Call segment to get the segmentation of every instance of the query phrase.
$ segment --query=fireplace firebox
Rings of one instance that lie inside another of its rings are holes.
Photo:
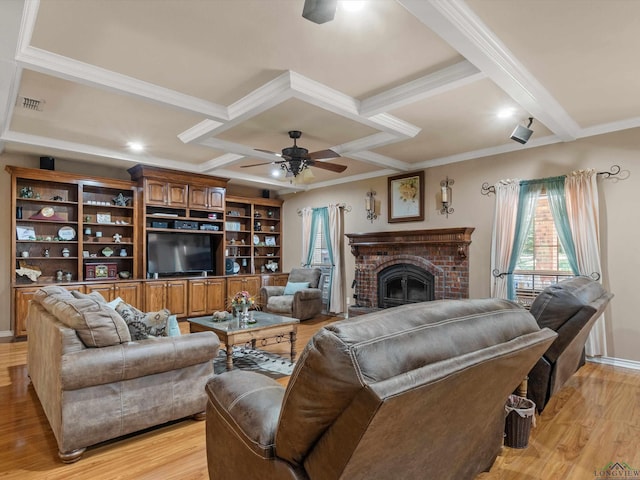
[[[434,276],[427,271],[414,265],[408,264],[396,264],[383,269],[378,275],[378,306],[381,308],[387,308],[401,305],[409,303],[414,303],[426,301],[430,301],[434,299]]]

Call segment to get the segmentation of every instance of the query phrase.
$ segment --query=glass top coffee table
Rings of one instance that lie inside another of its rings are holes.
[[[218,337],[221,342],[225,344],[227,370],[233,370],[233,346],[250,343],[253,349],[259,341],[261,346],[265,346],[271,343],[278,343],[288,339],[291,346],[291,362],[295,361],[297,327],[299,323],[298,319],[254,310],[253,315],[256,322],[252,324],[241,325],[238,318],[222,321],[214,321],[212,316],[197,317],[187,319],[190,325],[190,332],[213,331]]]

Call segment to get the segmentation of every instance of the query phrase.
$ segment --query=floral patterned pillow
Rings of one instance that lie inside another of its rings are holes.
[[[170,311],[166,309],[161,310],[157,312],[151,312],[145,313],[130,305],[122,301],[117,305],[115,309],[125,321],[127,323],[132,340],[142,340],[150,337],[167,336],[167,327]]]

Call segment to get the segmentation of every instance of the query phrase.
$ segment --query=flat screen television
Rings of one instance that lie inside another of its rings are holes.
[[[165,276],[205,272],[215,272],[215,256],[214,252],[215,248],[213,236],[209,234],[172,232],[148,232],[147,237],[147,273],[156,273],[160,276]]]

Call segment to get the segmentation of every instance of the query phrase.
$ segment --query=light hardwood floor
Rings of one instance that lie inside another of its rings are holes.
[[[41,479],[56,480],[81,479],[104,480],[208,479],[206,463],[204,423],[188,419],[90,448],[79,462],[67,466],[58,461],[55,440],[27,376],[26,363],[26,342],[0,344],[0,477],[8,479]],[[551,400],[532,432],[528,449],[513,449],[505,447],[490,471],[479,476],[477,480],[592,480],[597,478],[595,472],[611,462],[624,462],[636,468],[640,467],[640,372],[595,364],[587,364],[574,376],[560,393]],[[326,318],[305,322],[298,329],[299,352],[314,332],[333,319]],[[289,347],[282,343],[270,349],[286,355]],[[466,401],[483,401],[471,395]]]

